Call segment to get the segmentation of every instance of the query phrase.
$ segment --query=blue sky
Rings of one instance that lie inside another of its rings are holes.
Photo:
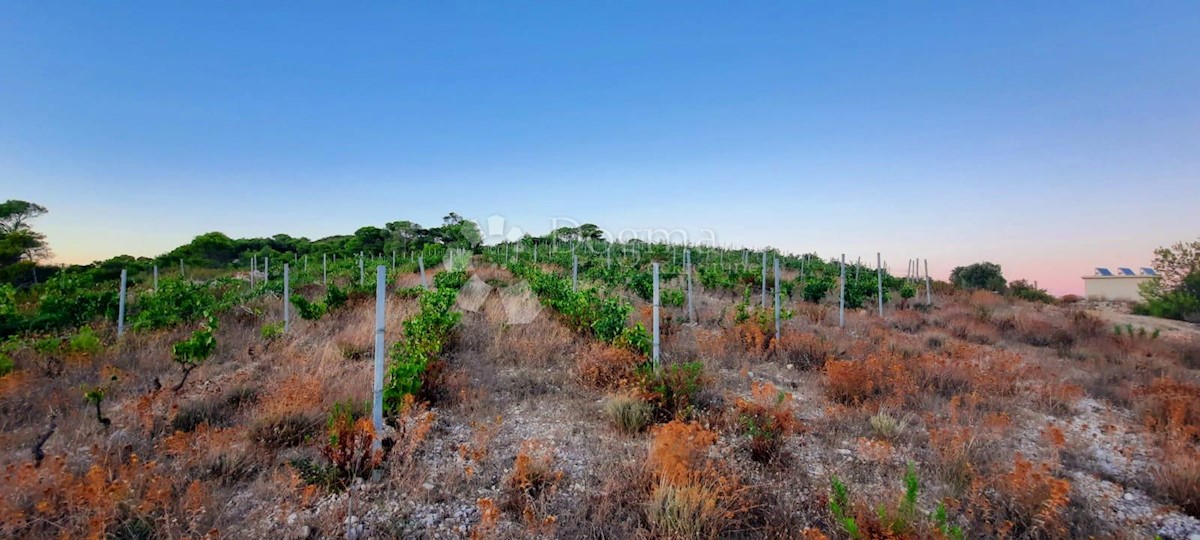
[[[52,211],[38,222],[62,262],[84,262],[119,254],[156,255],[211,229],[242,237],[286,233],[314,238],[403,218],[434,225],[450,210],[478,220],[497,214],[527,230],[544,232],[556,216],[594,222],[608,228],[713,229],[722,243],[873,258],[878,250],[897,267],[910,257],[927,257],[936,277],[954,266],[987,259],[1001,264],[1010,278],[1033,278],[1057,293],[1076,292],[1093,265],[1145,266],[1154,247],[1197,236],[1200,226],[1200,6],[1193,2],[714,3],[690,2],[382,3],[349,7],[332,3],[262,3],[6,2],[0,5],[0,183],[4,197],[37,201]]]

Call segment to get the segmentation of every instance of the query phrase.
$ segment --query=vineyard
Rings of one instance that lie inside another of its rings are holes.
[[[340,249],[249,249],[218,258],[123,259],[55,274],[31,289],[0,288],[0,465],[0,535],[9,538],[1145,538],[1196,538],[1200,522],[1200,330],[1174,325],[1115,323],[1082,302],[1035,301],[953,286],[918,270],[895,275],[884,265],[806,254],[551,235],[474,248],[431,240],[419,246],[347,243]]]

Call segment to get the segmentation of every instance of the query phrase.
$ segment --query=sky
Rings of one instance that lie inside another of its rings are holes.
[[[285,233],[314,239],[404,219],[435,226],[447,212],[540,235],[556,224],[592,222],[609,231],[686,231],[690,239],[872,260],[879,251],[894,270],[913,257],[928,259],[933,277],[945,278],[953,267],[987,260],[1001,265],[1007,278],[1035,280],[1055,294],[1078,293],[1094,266],[1148,266],[1154,248],[1200,235],[1200,5],[1195,2],[405,2],[7,2],[0,3],[0,198],[34,201],[51,210],[33,224],[47,236],[58,263],[84,263],[121,254],[156,256],[211,230],[245,238]]]

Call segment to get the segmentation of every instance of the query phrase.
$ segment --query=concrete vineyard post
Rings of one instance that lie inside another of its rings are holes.
[[[264,283],[269,283],[269,257],[264,257]]]
[[[360,275],[360,287],[365,286],[364,259],[360,253],[359,261]]]
[[[538,255],[538,244],[534,243],[533,259],[533,263],[536,264],[537,263]]]
[[[608,243],[606,250],[606,266],[611,269],[611,249],[612,245]]]
[[[383,399],[385,316],[386,270],[384,266],[380,265],[377,268],[374,350],[374,375],[372,397],[372,421],[376,433],[382,433],[383,427]],[[375,438],[373,443],[378,451],[379,438]]]
[[[572,283],[573,291],[578,291],[578,259],[576,254],[572,252]]]
[[[289,267],[288,263],[284,263],[283,276],[283,309],[284,333],[287,333],[290,329],[290,307],[289,303],[290,297],[290,282]]]
[[[928,265],[928,260],[925,258],[924,262],[926,293],[927,301],[927,305],[932,306],[931,289],[931,282],[929,274]],[[1036,287],[1036,281],[1035,283],[1035,289]]]
[[[156,263],[153,268],[153,288],[156,293],[158,290],[158,267]]]
[[[252,289],[254,286],[256,281],[257,263],[256,259],[256,255],[252,255],[251,266],[250,278],[250,282]]]
[[[179,262],[180,262],[180,274],[181,278],[185,275],[184,262],[182,258],[181,258]]]
[[[659,262],[652,262],[653,274],[652,333],[653,333],[652,344],[652,362],[656,373],[660,368],[660,297],[659,274]]]
[[[774,257],[774,307],[775,329],[775,338],[776,344],[778,347],[781,333],[781,302],[780,279],[780,263],[778,257]]]
[[[303,267],[303,271],[307,276],[308,274],[308,260],[309,258],[307,254],[306,255],[303,261],[304,263]]]
[[[883,296],[882,275],[881,254],[877,251],[877,273],[878,289],[877,293],[878,309],[878,313],[881,318],[883,317]]]
[[[845,280],[846,276],[845,267],[845,256],[843,253],[841,256],[840,272],[839,303],[839,326],[844,328],[845,316]]]
[[[696,323],[696,314],[693,301],[693,288],[692,267],[691,263],[690,250],[686,250],[684,255],[687,278],[687,303],[688,321],[692,323]]]
[[[391,267],[395,269],[396,263],[396,252],[394,249],[392,252],[392,262]]]
[[[765,249],[763,252],[761,268],[761,307],[765,309],[767,307],[766,300],[766,285],[767,269],[766,271],[767,263],[767,254]]]
[[[859,272],[861,265],[861,258],[860,256],[857,260],[855,267],[855,278],[856,282],[858,281],[859,277]]]
[[[322,269],[323,274],[322,275],[323,286],[328,287],[327,274],[328,254],[323,254]]]
[[[424,264],[423,263],[423,255],[418,256],[418,262],[420,274],[420,282],[422,287],[429,290],[429,286],[427,282]]]
[[[124,324],[126,300],[127,287],[126,283],[127,279],[127,269],[122,269],[120,276],[119,303],[117,336],[119,337],[123,335],[124,331]]]

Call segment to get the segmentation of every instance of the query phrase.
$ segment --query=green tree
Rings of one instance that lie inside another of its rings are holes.
[[[579,227],[578,232],[579,237],[584,240],[604,240],[603,232],[596,224],[586,223]]]
[[[37,282],[36,265],[38,261],[50,257],[50,252],[43,234],[32,229],[28,222],[47,213],[47,209],[41,205],[19,200],[8,200],[0,205],[0,280],[12,283],[22,283],[30,279]]]
[[[1177,288],[1190,275],[1200,272],[1200,238],[1192,242],[1179,242],[1169,247],[1160,247],[1154,251],[1153,267],[1160,276],[1159,280],[1163,288],[1170,290]]]
[[[1154,266],[1160,277],[1144,283],[1140,286],[1140,293],[1145,303],[1135,307],[1135,313],[1200,323],[1200,241],[1194,242],[1179,242],[1170,247],[1161,247],[1155,250]]]
[[[982,262],[963,267],[955,267],[951,273],[950,279],[953,284],[963,289],[982,289],[1000,293],[1004,293],[1006,286],[1006,281],[1002,274],[1000,265],[988,262]]]

